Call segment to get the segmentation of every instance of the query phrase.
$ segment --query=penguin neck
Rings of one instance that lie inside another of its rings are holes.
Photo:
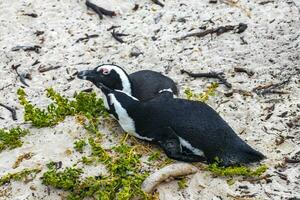
[[[136,132],[135,123],[132,114],[135,110],[139,108],[140,103],[137,99],[133,97],[128,95],[122,91],[117,91],[117,93],[110,93],[105,97],[108,99],[108,103],[110,108],[113,112],[113,114],[116,118],[123,129],[130,134],[135,134]]]
[[[129,77],[127,73],[123,70],[121,68],[117,68],[115,69],[119,75],[121,82],[122,88],[121,90],[126,93],[130,95],[132,95],[132,82],[131,82]]]
[[[118,103],[119,106],[121,106],[128,111],[129,111],[133,110],[131,109],[137,107],[140,105],[140,101],[138,99],[123,91],[117,90],[114,91],[116,92],[110,93],[108,94],[109,102],[110,104],[115,106],[116,109],[116,107],[117,106],[113,105]]]

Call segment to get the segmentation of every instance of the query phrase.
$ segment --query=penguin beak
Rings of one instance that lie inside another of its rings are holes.
[[[94,81],[96,77],[94,71],[92,70],[86,70],[78,72],[77,76],[79,79],[88,80],[93,82]]]

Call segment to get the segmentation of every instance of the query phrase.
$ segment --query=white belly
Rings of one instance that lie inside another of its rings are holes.
[[[113,105],[114,105],[115,111],[118,116],[118,121],[124,131],[125,131],[129,134],[143,140],[153,141],[153,138],[143,137],[136,133],[135,124],[134,120],[129,116],[127,112],[116,99],[114,95],[112,94],[110,94],[110,99]]]

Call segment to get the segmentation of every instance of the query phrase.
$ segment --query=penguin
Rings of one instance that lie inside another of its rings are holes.
[[[155,97],[147,101],[141,101],[125,92],[118,90],[112,90],[104,85],[99,85],[102,91],[114,116],[118,121],[122,128],[128,133],[140,139],[148,141],[157,144],[163,149],[167,156],[178,161],[191,162],[201,162],[206,161],[213,164],[217,159],[220,166],[227,166],[245,164],[259,161],[265,158],[263,154],[255,150],[242,140],[217,112],[208,105],[202,102],[176,98],[169,98],[169,91],[164,91],[160,93]],[[183,151],[188,148],[189,152]]]
[[[103,84],[111,89],[115,89],[120,90],[129,94],[130,95],[135,97],[141,101],[145,101],[154,97],[161,91],[166,90],[173,92],[174,95],[178,95],[178,90],[176,85],[174,81],[168,77],[161,74],[157,72],[149,70],[144,70],[138,71],[128,75],[125,70],[120,67],[116,65],[110,64],[105,64],[98,66],[92,70],[87,70],[81,71],[76,75],[80,79],[88,80],[98,87],[100,87],[99,84]]]

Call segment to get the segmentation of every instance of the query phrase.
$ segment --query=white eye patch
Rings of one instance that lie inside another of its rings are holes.
[[[103,72],[101,72],[105,75],[107,75],[111,72],[107,69],[103,69]]]
[[[110,70],[106,68],[99,68],[97,71],[105,75],[106,75],[110,74]]]

